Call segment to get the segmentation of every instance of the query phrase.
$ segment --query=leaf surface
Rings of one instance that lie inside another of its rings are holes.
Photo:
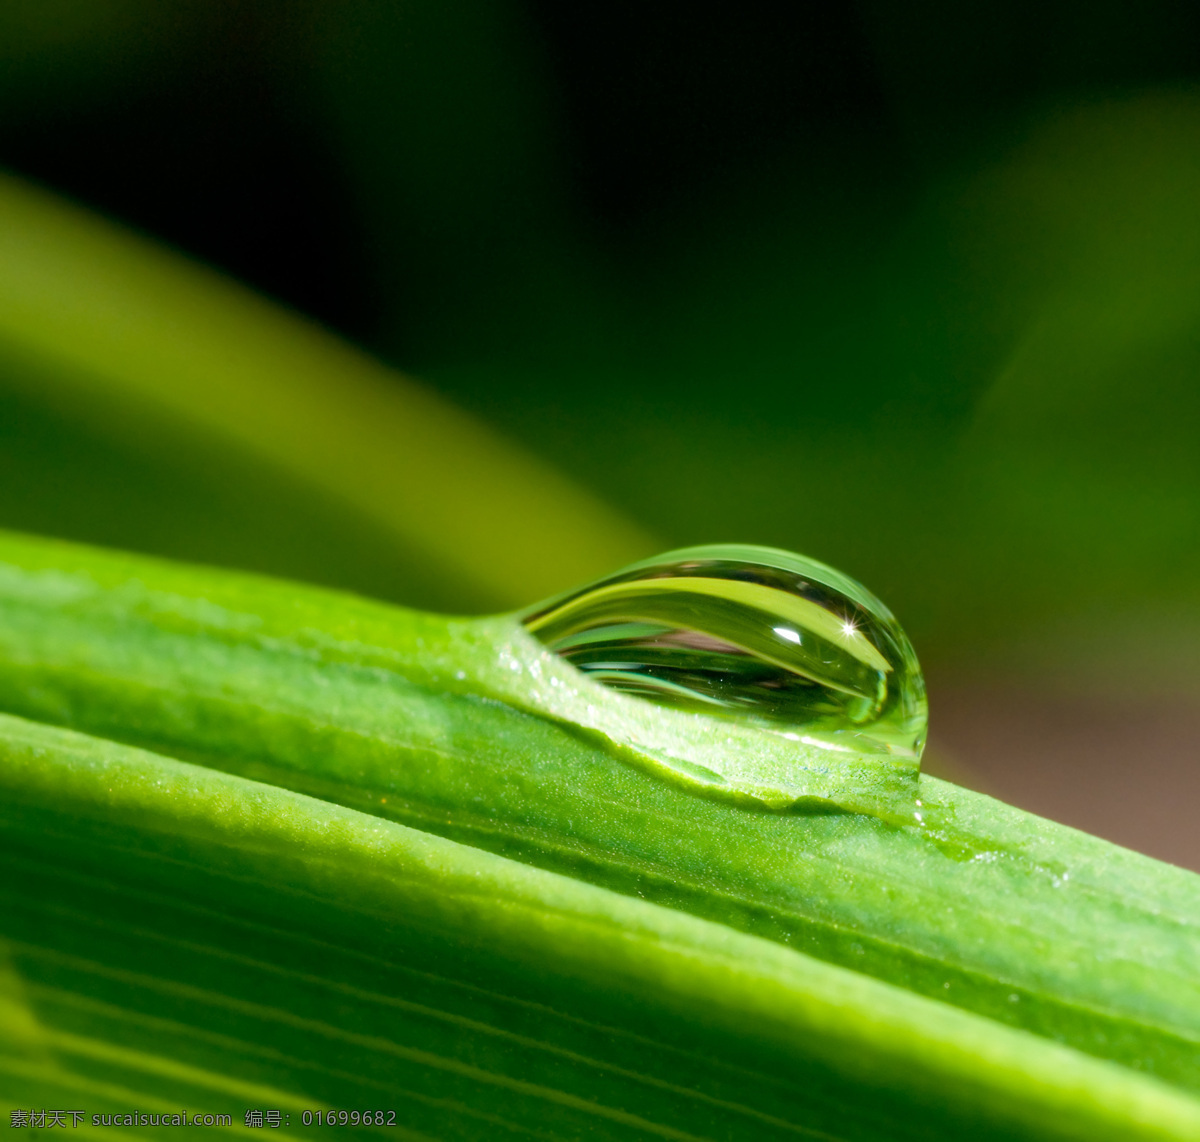
[[[587,682],[529,638],[513,619],[461,620],[406,611],[314,589],[9,536],[0,563],[0,706],[16,714],[140,746],[358,811],[380,824],[394,822],[752,935],[820,960],[972,1012],[1196,1091],[1200,1067],[1200,878],[932,779],[886,800],[880,815],[846,812],[829,802],[770,813],[669,778],[629,735],[626,712],[656,709]],[[680,749],[727,740],[728,722],[682,714],[692,729]],[[793,744],[764,734],[781,765],[795,756]]]
[[[706,1138],[978,1138],[1192,1138],[1200,1128],[1200,1104],[1154,1080],[719,925],[288,791],[66,731],[2,717],[6,950],[21,979],[26,1050],[0,1054],[0,1082],[28,1097],[85,1103],[96,1113],[157,1105],[240,1115],[249,1107],[274,1108],[296,1119],[323,1106],[399,1107],[399,1137]]]

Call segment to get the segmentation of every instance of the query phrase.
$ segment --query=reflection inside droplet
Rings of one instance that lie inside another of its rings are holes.
[[[886,607],[854,580],[814,560],[776,549],[747,546],[712,546],[675,551],[635,565],[532,609],[522,620],[531,633],[594,680],[619,691],[673,707],[805,732],[804,741],[827,748],[920,757],[927,717],[923,680],[910,642]]]

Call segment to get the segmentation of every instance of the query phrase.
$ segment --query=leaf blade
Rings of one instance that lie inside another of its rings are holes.
[[[425,951],[503,967],[491,979],[566,994],[598,996],[627,1022],[631,1008],[653,1013],[635,1031],[663,1023],[677,1035],[737,1044],[728,1051],[791,1088],[793,1121],[825,1108],[797,1103],[795,1074],[841,1079],[836,1137],[905,1137],[902,1122],[879,1134],[880,1114],[920,1111],[923,1131],[940,1115],[945,1126],[972,1123],[984,1133],[1022,1128],[1039,1138],[1185,1138],[1200,1127],[1200,1104],[1161,1084],[1059,1046],[717,925],[282,790],[110,743],[5,717],[2,724],[7,837],[43,838],[46,815],[71,824],[76,833],[135,841],[124,859],[135,866],[146,857],[188,862],[206,878],[219,869],[224,892],[234,880],[258,886],[255,894],[234,900],[235,909],[269,894],[305,900],[310,924],[358,914],[354,935],[389,919],[430,942]],[[581,1120],[660,1137],[697,1136],[625,1109],[592,1105],[581,1095],[550,1096],[514,1081],[503,1083],[514,1106],[529,1098],[558,1105],[574,1130]],[[457,1078],[490,1086],[469,1064],[452,1066]],[[869,1091],[876,1103],[853,1115],[854,1092]],[[766,1124],[751,1114],[758,1137]],[[780,1058],[774,1074],[763,1059]]]
[[[72,725],[280,785],[723,923],[1190,1087],[1197,1081],[1200,999],[1194,968],[1200,942],[1200,878],[927,778],[920,788],[942,823],[905,826],[845,813],[778,815],[714,802],[632,766],[602,740],[514,705],[519,687],[504,691],[496,680],[517,660],[527,676],[554,666],[509,620],[463,623],[292,586],[6,536],[0,588],[0,706],[28,716]],[[598,686],[589,701],[609,700]]]

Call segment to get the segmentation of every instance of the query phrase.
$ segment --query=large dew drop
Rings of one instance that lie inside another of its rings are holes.
[[[756,723],[831,749],[918,759],[924,743],[927,713],[924,683],[911,644],[888,609],[856,581],[819,562],[783,550],[753,546],[720,545],[681,549],[632,565],[604,579],[535,607],[522,618],[529,632],[598,683],[663,705]]]

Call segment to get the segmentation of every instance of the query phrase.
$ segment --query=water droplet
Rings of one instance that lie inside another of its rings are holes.
[[[611,688],[670,707],[758,724],[795,740],[835,752],[884,753],[903,758],[920,758],[928,714],[923,681],[911,644],[888,609],[855,580],[819,562],[776,548],[722,545],[683,549],[637,563],[601,580],[537,606],[522,617],[528,631],[591,678]]]

